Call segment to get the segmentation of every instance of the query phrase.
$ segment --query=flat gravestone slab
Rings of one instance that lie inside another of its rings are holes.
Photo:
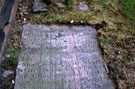
[[[53,25],[49,26],[45,25],[34,25],[26,24],[28,25],[24,25],[24,29],[22,35],[22,40],[25,46],[22,49],[20,53],[18,66],[16,80],[15,85],[15,89],[114,89],[111,82],[108,78],[104,65],[99,47],[95,29],[94,29],[89,26],[63,26]]]

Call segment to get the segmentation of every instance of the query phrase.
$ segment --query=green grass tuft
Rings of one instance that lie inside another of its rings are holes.
[[[68,0],[67,3],[67,5],[68,9],[72,9],[73,5],[73,1],[72,0]]]
[[[19,54],[19,48],[13,49],[15,48],[7,48],[5,51],[5,56],[6,60],[8,60],[15,64],[19,63],[18,62]]]
[[[134,19],[135,21],[135,0],[124,0],[124,2],[123,0],[120,8],[123,14],[127,16],[127,19]]]

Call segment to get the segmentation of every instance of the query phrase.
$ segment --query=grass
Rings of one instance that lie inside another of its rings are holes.
[[[15,64],[19,63],[18,62],[19,54],[19,48],[7,48],[5,51],[5,56],[6,60],[8,60]]]
[[[92,21],[94,24],[102,22],[103,18],[102,18],[97,14],[96,16],[95,13],[87,11],[71,12],[73,11],[66,11],[63,13],[50,13],[47,15],[43,13],[35,15],[32,16],[29,21],[30,21],[30,23],[34,24],[38,24],[53,23],[70,23],[73,19],[74,23],[72,24],[81,24],[81,22],[89,24],[91,24]]]
[[[72,0],[68,0],[67,3],[67,5],[68,9],[72,9],[73,5],[73,1]]]
[[[135,20],[135,0],[124,0],[124,2],[123,0],[120,8],[123,14],[126,15],[127,19],[131,19]]]

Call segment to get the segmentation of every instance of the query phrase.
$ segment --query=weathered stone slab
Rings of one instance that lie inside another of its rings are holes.
[[[98,42],[95,29],[94,29],[89,26],[62,26],[54,25],[50,26],[44,25],[34,25],[26,24],[28,25],[24,25],[24,29],[22,35],[22,40],[25,46],[22,49],[20,53],[18,66],[16,80],[15,85],[15,89],[113,89],[112,83],[109,79],[105,70],[104,63],[102,59],[102,57],[98,44]]]
[[[5,0],[0,0],[0,13],[1,11],[2,6],[3,7]]]
[[[0,31],[2,27],[3,28],[5,24],[7,24],[10,17],[11,12],[14,2],[14,0],[5,0],[3,7],[1,8],[0,17]]]

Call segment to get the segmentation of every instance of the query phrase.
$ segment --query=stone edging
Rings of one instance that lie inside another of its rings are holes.
[[[3,42],[0,52],[0,58],[4,57],[3,56],[3,52],[4,54],[5,47],[9,33],[12,26],[12,23],[15,18],[16,14],[19,1],[20,0],[14,0],[14,3],[10,12],[10,14],[8,18],[9,18],[7,22],[5,23],[4,24],[3,30],[5,34],[4,42]],[[5,5],[6,5],[6,4],[5,3]],[[3,7],[4,7],[4,6],[3,5]],[[2,28],[2,27],[1,26],[1,28]]]

